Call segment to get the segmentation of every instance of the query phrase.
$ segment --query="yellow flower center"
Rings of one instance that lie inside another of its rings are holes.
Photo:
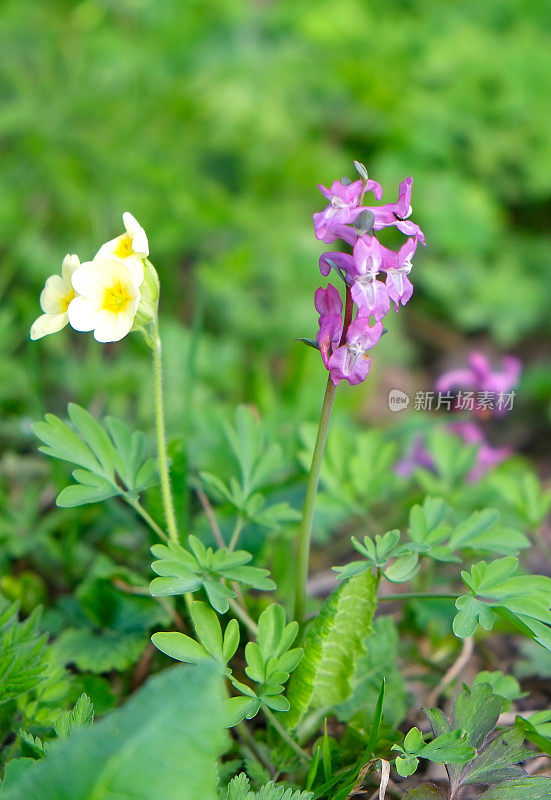
[[[72,289],[60,300],[61,312],[64,313],[67,311],[69,305],[75,296],[75,291]]]
[[[117,246],[114,252],[114,255],[120,258],[126,258],[134,254],[132,243],[132,239],[129,234],[125,234],[121,236],[120,235]]]
[[[125,310],[132,298],[125,287],[119,282],[105,290],[102,306],[102,309],[110,312],[116,314],[123,312]]]

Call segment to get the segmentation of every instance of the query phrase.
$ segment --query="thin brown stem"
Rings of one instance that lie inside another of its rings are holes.
[[[208,497],[200,485],[196,484],[195,490],[211,528],[213,534],[219,547],[223,549],[226,545],[212,506]]]
[[[463,640],[463,645],[459,656],[446,672],[437,686],[430,694],[427,700],[427,706],[430,708],[436,704],[440,696],[443,692],[464,669],[467,665],[474,652],[474,641],[472,637],[468,637]]]
[[[248,628],[255,637],[258,633],[258,626],[250,616],[244,607],[239,602],[234,599],[229,599],[228,601],[231,608],[237,618],[242,621],[244,625]]]

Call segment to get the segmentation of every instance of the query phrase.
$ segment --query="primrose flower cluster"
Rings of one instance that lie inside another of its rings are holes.
[[[91,261],[80,263],[78,256],[69,254],[64,258],[60,275],[54,275],[48,278],[40,297],[40,304],[43,314],[32,324],[30,338],[34,340],[59,331],[68,324],[77,331],[91,331],[98,342],[118,341],[128,334],[150,322],[156,317],[159,290],[157,274],[148,259],[149,249],[147,237],[144,230],[129,212],[124,212],[123,217],[125,233],[104,244]]]
[[[425,237],[419,226],[408,219],[412,213],[411,200],[412,177],[401,182],[397,202],[377,206],[364,204],[366,193],[372,193],[378,202],[382,199],[383,191],[381,185],[370,179],[363,164],[353,162],[361,178],[357,181],[335,180],[329,189],[318,186],[329,203],[323,211],[313,215],[316,237],[328,245],[340,239],[352,248],[352,252],[327,252],[322,254],[319,263],[321,274],[327,277],[334,268],[346,285],[346,302],[343,320],[343,304],[339,291],[331,284],[316,291],[315,306],[320,316],[317,343],[324,363],[335,386],[343,379],[354,385],[364,381],[369,372],[371,362],[366,352],[378,342],[384,331],[382,322],[393,302],[396,310],[412,297],[413,287],[408,277],[418,242],[425,245]],[[381,245],[375,234],[390,225],[408,237],[397,252]],[[355,304],[356,316],[352,319]],[[379,278],[384,273],[384,282]]]

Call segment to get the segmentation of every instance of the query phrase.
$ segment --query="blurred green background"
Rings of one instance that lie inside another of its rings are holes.
[[[429,247],[418,252],[414,272],[416,292],[410,305],[390,321],[390,333],[377,349],[371,382],[358,390],[343,389],[339,406],[362,415],[386,381],[400,379],[429,389],[435,373],[475,346],[516,353],[525,361],[522,395],[527,426],[523,442],[547,441],[551,380],[548,366],[551,293],[550,229],[551,189],[551,5],[543,0],[388,0],[384,3],[318,0],[82,0],[4,0],[0,6],[0,260],[0,443],[3,450],[35,451],[29,424],[47,409],[62,413],[68,400],[147,422],[151,404],[143,385],[150,364],[137,336],[108,348],[70,330],[32,345],[27,339],[45,277],[57,271],[66,251],[90,258],[102,242],[120,233],[120,212],[130,209],[149,233],[152,259],[161,276],[170,430],[179,436],[206,411],[247,401],[281,424],[316,418],[325,377],[315,353],[292,340],[314,334],[313,290],[321,283],[316,260],[323,248],[312,234],[311,213],[324,205],[315,185],[352,172],[352,159],[360,159],[393,200],[400,179],[414,175],[414,218],[425,231]]]

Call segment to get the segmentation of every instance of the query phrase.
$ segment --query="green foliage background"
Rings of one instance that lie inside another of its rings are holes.
[[[417,318],[437,320],[464,333],[489,332],[498,343],[510,347],[548,332],[551,285],[548,219],[551,200],[550,9],[546,2],[389,0],[383,4],[353,0],[327,1],[169,0],[159,3],[136,0],[33,3],[28,0],[5,0],[0,11],[0,145],[2,152],[0,219],[3,367],[2,394],[10,410],[28,411],[38,390],[27,370],[47,353],[88,347],[99,360],[99,348],[65,338],[30,349],[25,339],[43,280],[56,269],[67,250],[90,258],[99,243],[119,232],[121,211],[130,208],[146,228],[164,289],[163,312],[176,323],[189,323],[200,306],[210,362],[204,366],[208,383],[221,385],[237,399],[257,399],[258,383],[271,373],[283,386],[305,370],[319,373],[312,354],[298,354],[292,338],[310,335],[315,327],[311,293],[318,283],[316,260],[321,248],[312,235],[310,214],[322,205],[314,184],[351,172],[351,159],[359,157],[392,197],[401,178],[413,174],[415,219],[424,227],[430,247],[416,258],[416,302],[402,325],[415,334]],[[50,378],[53,392],[88,382],[66,369]],[[391,358],[403,362],[412,350],[394,343]]]

